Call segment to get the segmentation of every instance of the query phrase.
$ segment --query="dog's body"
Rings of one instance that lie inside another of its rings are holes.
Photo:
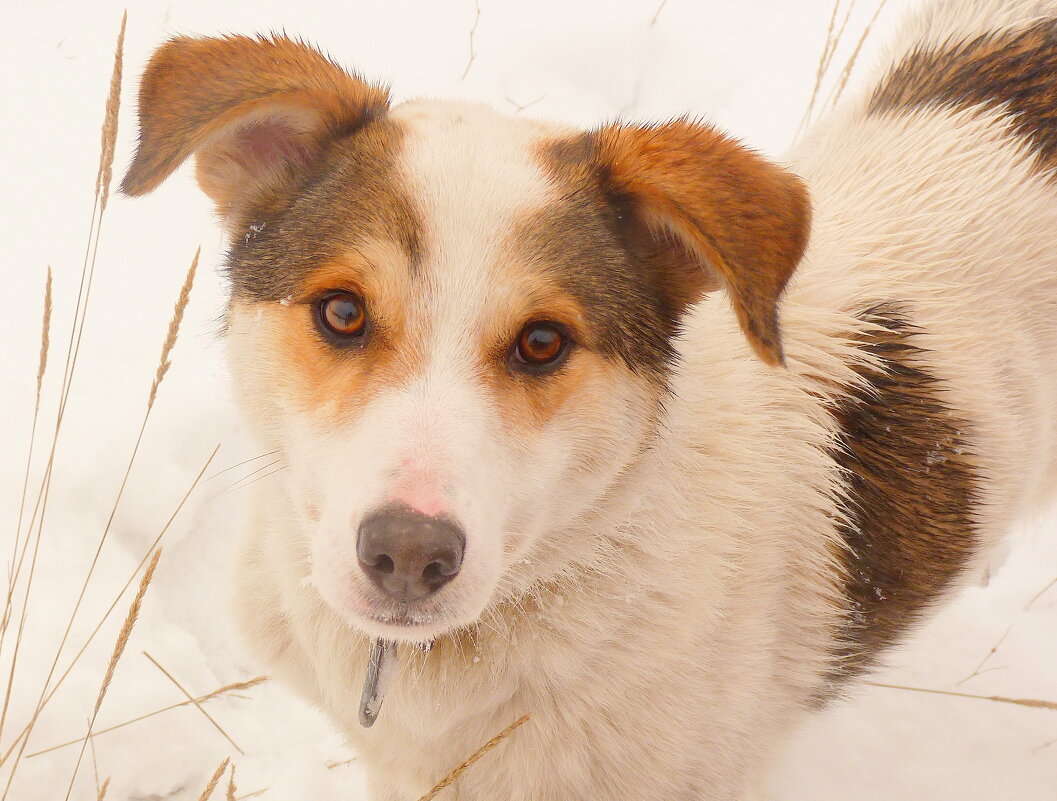
[[[327,71],[307,95],[235,97],[247,79],[225,66],[228,49],[299,46],[236,40],[175,41],[144,80],[144,138],[125,190],[146,192],[194,150],[201,178],[233,232],[230,344],[236,384],[262,442],[287,462],[282,489],[260,484],[239,571],[239,620],[269,664],[335,717],[368,767],[375,801],[415,800],[501,728],[527,713],[532,719],[449,792],[463,801],[740,799],[750,797],[776,746],[803,712],[824,702],[982,562],[1017,517],[1047,501],[1057,475],[1057,69],[1057,9],[1051,3],[979,2],[936,3],[910,22],[876,88],[828,118],[788,159],[809,190],[813,215],[806,253],[798,232],[808,221],[799,183],[702,128],[679,122],[652,129],[610,128],[590,137],[453,103],[412,103],[381,113],[384,98],[305,56],[298,72]],[[466,528],[462,572],[428,601],[408,601],[397,615],[352,568],[356,526],[381,499]],[[510,319],[563,318],[577,347],[547,378],[510,377],[479,355],[474,342],[527,296],[534,306]],[[306,331],[321,290],[350,285],[382,322],[361,350],[332,359]],[[356,715],[372,636],[433,646],[402,645],[377,725],[361,729]],[[166,91],[165,76],[212,62],[218,86]],[[359,91],[357,124],[345,126],[327,92]],[[195,90],[229,98],[164,125]],[[692,263],[707,277],[674,288],[672,273]],[[781,340],[768,315],[794,266],[781,306]],[[685,164],[687,150],[702,154],[708,176]],[[745,254],[737,249],[753,238],[769,243]],[[600,175],[605,197],[583,188]],[[645,290],[627,264],[652,277]]]

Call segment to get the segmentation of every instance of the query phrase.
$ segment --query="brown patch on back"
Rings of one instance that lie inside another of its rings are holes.
[[[980,105],[991,111],[1000,111],[1010,118],[1015,132],[1029,142],[1036,153],[1039,170],[1057,167],[1057,19],[1047,19],[1023,30],[1006,33],[988,33],[971,40],[911,52],[890,72],[874,92],[868,107],[869,113],[880,114],[935,105],[964,109]]]
[[[850,607],[833,678],[840,679],[868,668],[880,651],[896,642],[944,592],[973,555],[977,544],[974,510],[977,503],[979,479],[968,442],[972,427],[944,402],[942,384],[924,367],[926,352],[914,342],[915,329],[896,305],[883,303],[861,316],[876,328],[862,336],[861,348],[879,361],[879,366],[857,368],[865,384],[850,389],[833,411],[841,429],[832,455],[845,473],[843,500],[846,518],[839,526],[847,547],[839,554],[845,568],[844,592]]]

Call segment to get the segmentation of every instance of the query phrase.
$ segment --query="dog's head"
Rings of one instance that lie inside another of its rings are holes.
[[[642,452],[661,414],[680,316],[706,293],[724,288],[753,351],[771,365],[783,361],[776,304],[805,247],[809,210],[801,182],[706,126],[683,120],[643,127],[620,124],[580,133],[459,103],[415,101],[390,109],[387,92],[344,71],[314,50],[290,39],[229,38],[172,40],[156,53],[143,78],[140,99],[141,139],[122,189],[133,196],[149,192],[193,154],[201,187],[215,202],[231,235],[228,331],[238,392],[252,422],[290,468],[283,474],[306,538],[306,571],[323,598],[354,625],[375,636],[420,641],[475,621],[519,565],[593,507]]]

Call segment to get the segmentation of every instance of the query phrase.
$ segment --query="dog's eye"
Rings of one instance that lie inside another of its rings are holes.
[[[554,370],[563,362],[568,350],[569,338],[559,325],[549,322],[533,322],[526,325],[519,334],[511,354],[511,362],[517,369],[534,374],[540,374]]]
[[[366,332],[368,320],[363,300],[355,293],[342,291],[330,293],[319,300],[317,317],[320,327],[329,338],[337,344],[352,344],[363,339]]]

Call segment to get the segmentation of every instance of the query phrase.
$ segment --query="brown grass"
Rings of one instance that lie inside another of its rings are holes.
[[[71,326],[55,423],[49,455],[27,531],[25,547],[34,542],[10,667],[0,719],[0,736],[5,726],[27,620],[31,606],[32,594],[57,448],[66,406],[78,358],[80,345],[88,310],[105,205],[100,203],[101,195],[109,193],[109,182],[112,175],[113,141],[116,136],[118,123],[118,106],[116,101],[106,106],[103,127],[103,146],[101,150],[89,230],[73,319]],[[116,90],[113,76],[111,82],[111,95],[120,90],[121,68],[125,24],[123,20],[117,43],[115,62]],[[17,765],[17,758],[2,797],[7,798]],[[22,559],[11,577],[11,584],[18,585]],[[110,153],[105,147],[110,142]],[[36,523],[36,534],[34,538],[33,531]]]
[[[479,0],[475,0],[475,12],[474,21],[469,34],[469,49],[470,53],[469,58],[463,73],[462,72],[461,81],[466,78],[476,58],[475,38],[478,25],[480,20],[481,10]]]
[[[118,724],[94,731],[91,736],[93,740],[101,735],[113,732],[179,708],[194,705],[198,705],[220,697],[251,689],[269,680],[268,676],[260,676],[251,680],[227,684],[207,694],[185,701],[173,704],[136,717]],[[79,744],[83,738],[79,738],[45,748],[27,755],[27,759],[53,752],[60,749]]]
[[[207,801],[212,795],[230,764],[230,759],[225,759],[217,768],[200,797],[197,801]]]
[[[816,77],[809,103],[805,111],[797,130],[798,135],[808,124],[815,107],[821,86],[829,67],[833,52],[839,42],[840,36],[834,37],[835,25],[840,5],[840,0],[835,0],[826,33],[826,37],[816,72]],[[847,14],[844,21],[847,22]]]
[[[151,388],[147,405],[148,413],[154,404],[158,390],[171,364],[170,358],[171,352],[177,340],[180,327],[193,285],[200,257],[200,246],[196,251],[177,300],[169,326],[167,336],[163,344],[162,353]]]
[[[456,767],[439,782],[425,795],[417,801],[432,801],[441,792],[456,782],[467,769],[502,742],[514,731],[530,719],[530,715],[526,714],[508,726],[483,745]]]
[[[47,269],[43,313],[41,343],[36,380],[36,389],[34,409],[30,430],[30,436],[17,522],[8,579],[8,586],[3,614],[0,618],[0,653],[10,619],[16,580],[26,553],[25,547],[19,559],[19,547],[36,435],[40,406],[43,380],[46,372],[50,342],[50,327],[52,311],[52,271],[50,265]]]
[[[125,650],[139,616],[143,600],[154,576],[162,552],[159,548],[154,554],[143,576],[139,588],[120,631],[98,694],[86,735],[83,740],[82,747],[72,773],[66,796],[67,801],[72,793],[78,771],[88,742],[92,735],[92,730],[99,711],[112,681],[115,670]]]
[[[988,696],[949,691],[872,682],[863,682],[871,686],[897,690],[940,695],[966,699],[971,699],[1022,706],[1039,709],[1045,709],[1057,712],[1057,702],[1035,699],[1013,698],[1001,696]]]
[[[122,499],[143,439],[157,393],[169,365],[169,356],[176,341],[198,264],[199,251],[194,256],[171,319],[155,379],[151,387],[148,402],[140,428],[110,512],[72,611],[68,617],[65,629],[45,679],[37,701],[37,708],[25,732],[27,739],[43,707],[49,699],[49,686],[80,610],[99,561]]]
[[[127,9],[123,15],[117,43],[109,92],[105,108],[104,122],[101,133],[101,155],[97,180],[97,190],[100,196],[100,209],[105,210],[109,195],[112,179],[113,165],[118,128],[118,122],[123,69],[123,48],[127,19]]]
[[[867,40],[872,28],[889,0],[881,0],[869,22],[862,33],[850,57],[841,73],[832,102],[832,106],[838,102],[847,84],[854,69],[863,46]]]
[[[194,705],[202,714],[216,729],[240,754],[244,756],[245,752],[231,737],[226,731],[204,708],[168,670],[164,667],[152,656],[144,650],[143,655],[170,680],[188,700],[188,702]]]

